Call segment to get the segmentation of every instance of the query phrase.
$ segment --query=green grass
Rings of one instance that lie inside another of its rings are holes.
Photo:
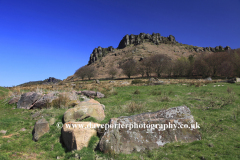
[[[5,88],[1,87],[0,88],[0,99],[7,95],[7,94],[9,90]]]
[[[77,155],[85,159],[94,159],[94,157],[101,157],[117,159],[167,159],[171,160],[186,159],[240,159],[240,85],[236,84],[215,83],[222,86],[213,87],[214,83],[199,87],[185,85],[172,85],[142,86],[131,86],[114,88],[114,93],[109,93],[107,98],[97,99],[100,103],[105,104],[105,110],[106,118],[100,122],[92,118],[85,119],[93,122],[106,123],[112,118],[123,116],[128,116],[146,112],[152,112],[173,107],[184,105],[189,107],[194,118],[200,125],[200,132],[202,136],[202,140],[189,143],[174,143],[168,144],[163,147],[149,151],[149,150],[139,153],[133,153],[129,155],[122,154],[114,155],[108,155],[92,150],[99,138],[93,137],[90,142],[88,147],[86,147],[80,151],[67,152],[60,142],[61,129],[56,128],[57,122],[61,122],[64,113],[67,109],[53,109],[33,110],[13,109],[17,106],[7,104],[5,100],[0,100],[0,109],[1,113],[0,120],[0,130],[8,130],[5,136],[13,134],[11,138],[2,138],[3,134],[0,133],[0,159],[31,159],[34,157],[38,159],[54,159],[58,156],[64,159],[74,159]],[[50,126],[50,132],[41,137],[38,142],[32,141],[32,132],[34,125],[38,118],[33,119],[31,116],[35,112],[41,112],[41,116],[45,117],[47,121],[52,117],[56,117],[56,122],[54,125]],[[25,127],[26,131],[21,132],[20,129]]]

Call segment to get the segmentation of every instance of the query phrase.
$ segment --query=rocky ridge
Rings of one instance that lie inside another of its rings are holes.
[[[138,45],[142,44],[146,42],[150,42],[153,44],[158,45],[162,43],[163,44],[170,44],[177,45],[175,44],[184,45],[176,41],[175,37],[172,35],[167,36],[169,37],[164,37],[159,33],[152,33],[152,35],[148,33],[147,34],[143,33],[138,34],[140,35],[132,35],[134,34],[128,35],[128,34],[123,37],[119,44],[117,48],[115,49],[111,46],[107,48],[103,48],[99,46],[99,47],[94,49],[90,56],[88,64],[89,65],[102,58],[103,57],[104,57],[109,53],[114,53],[116,49],[120,49],[122,49],[128,46],[133,45]],[[225,48],[221,46],[216,46],[215,48],[213,47],[185,47],[192,51],[198,52],[202,52],[206,51],[211,52],[220,52],[225,50],[229,50],[232,49],[228,46],[225,47]]]

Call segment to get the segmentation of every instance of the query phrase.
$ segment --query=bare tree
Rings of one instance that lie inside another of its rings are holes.
[[[234,52],[230,55],[232,55],[231,60],[232,63],[234,67],[234,71],[236,76],[240,77],[240,49],[237,49],[231,52]]]
[[[209,67],[206,58],[207,60],[207,55],[204,53],[201,54],[196,57],[196,59],[194,65],[194,70],[197,75],[200,75],[204,77],[210,76],[210,71],[211,71]]]
[[[87,66],[86,69],[86,76],[87,76],[89,80],[94,77],[95,77],[96,74],[96,70],[94,66]]]
[[[124,69],[123,70],[123,74],[127,76],[129,77],[127,78],[129,78],[134,75],[136,75],[137,72],[136,71],[137,64],[135,60],[131,59],[132,60],[129,60],[120,66],[120,68]]]
[[[86,67],[88,66],[83,66],[79,68],[74,74],[75,75],[78,77],[81,77],[82,81],[86,76]]]
[[[217,76],[222,63],[228,59],[229,59],[228,56],[229,58],[229,53],[223,52],[213,52],[215,53],[208,54],[206,58],[205,59],[205,60],[207,63],[209,67],[210,73],[213,76]]]
[[[139,62],[137,65],[137,72],[139,75],[140,73],[143,78],[145,74],[145,66],[143,66],[143,62]]]
[[[149,56],[147,59],[146,57],[143,61],[143,67],[142,68],[145,72],[148,78],[149,76],[150,78],[152,71],[153,73],[153,65],[152,60]]]
[[[112,69],[111,67],[108,71],[108,73],[112,78],[112,79],[116,76],[118,72],[117,68],[112,67]]]
[[[173,72],[175,76],[188,76],[190,71],[190,63],[189,59],[185,57],[180,57],[182,58],[179,58],[174,61]]]
[[[170,61],[170,58],[167,56],[163,54],[159,54],[155,55],[151,57],[150,58],[150,59],[152,63],[152,67],[157,76],[160,77],[161,75],[165,70],[167,66]]]

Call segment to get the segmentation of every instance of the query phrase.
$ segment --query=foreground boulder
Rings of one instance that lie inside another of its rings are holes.
[[[88,100],[90,101],[85,101],[81,102],[76,106],[73,108],[68,109],[64,114],[64,123],[72,121],[73,122],[78,121],[84,119],[88,117],[93,117],[98,120],[103,120],[105,117],[104,110],[104,106],[99,103],[99,102],[92,99]]]
[[[173,128],[174,124],[178,127],[182,124],[187,124],[191,126],[191,124],[196,124],[194,119],[190,112],[189,108],[185,106],[181,106],[179,107],[171,108],[167,110],[161,110],[156,112],[146,113],[126,117],[112,118],[109,123],[109,124],[117,127],[108,128],[103,135],[99,144],[100,150],[106,153],[122,153],[129,154],[134,151],[140,152],[146,149],[152,149],[164,146],[164,144],[176,141],[186,142],[190,142],[200,140],[201,136],[197,129],[195,129],[193,125],[192,128]],[[119,127],[118,125],[125,125],[129,124],[135,124],[139,127],[124,128],[123,126]],[[166,125],[171,126],[172,124],[172,128],[167,128]],[[144,124],[146,125],[144,129]]]
[[[33,139],[34,141],[38,141],[41,136],[42,136],[49,131],[49,125],[47,121],[43,118],[39,120],[38,120],[35,125],[33,131]]]
[[[23,94],[22,94],[20,99],[17,104],[17,108],[29,109],[34,105],[37,100],[41,98],[42,94],[34,92],[28,92]]]
[[[52,101],[58,98],[56,95],[56,93],[52,92],[49,93],[44,95],[43,97],[36,101],[36,102],[33,106],[32,108],[34,109],[39,108],[37,109],[47,108],[47,105],[51,103]]]
[[[68,122],[63,125],[62,134],[62,136],[63,142],[68,150],[80,150],[84,147],[87,147],[90,140],[92,136],[97,136],[97,133],[96,128],[101,124],[89,122]]]
[[[13,97],[13,98],[9,100],[8,104],[16,104],[20,99],[20,97]]]
[[[80,92],[82,93],[81,94],[85,95],[85,96],[94,98],[95,97],[100,98],[104,98],[104,94],[100,93],[102,92],[98,92],[85,90]]]

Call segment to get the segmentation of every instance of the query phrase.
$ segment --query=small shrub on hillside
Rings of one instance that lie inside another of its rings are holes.
[[[136,94],[140,94],[140,91],[138,89],[133,93]]]
[[[64,108],[69,107],[67,106],[71,104],[69,104],[71,100],[70,101],[69,97],[63,94],[60,94],[58,98],[52,101],[51,106],[55,108]]]
[[[133,101],[134,102],[130,102],[127,106],[127,107],[126,111],[130,113],[138,112],[142,111],[143,107],[144,107],[142,103],[137,103]]]

